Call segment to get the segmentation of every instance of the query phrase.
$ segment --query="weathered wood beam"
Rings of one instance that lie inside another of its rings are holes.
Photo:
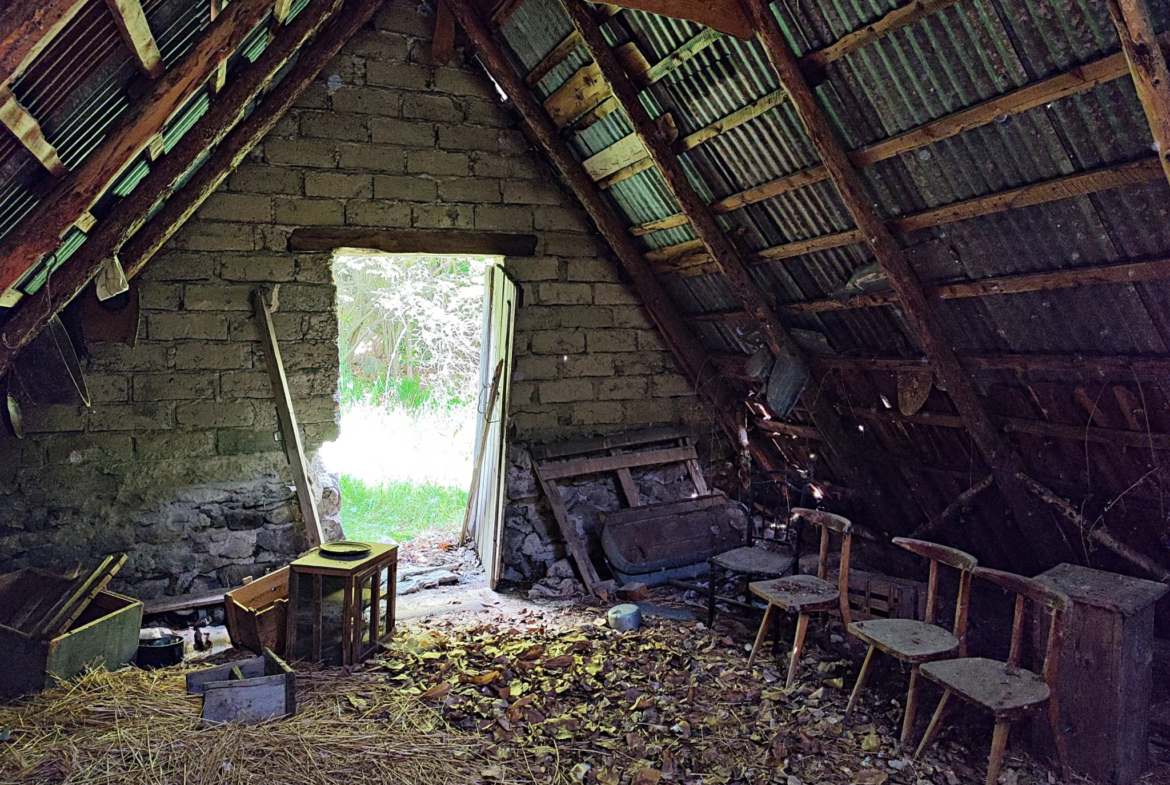
[[[303,91],[357,29],[371,17],[383,0],[348,0],[343,14],[322,30],[311,44],[299,49],[337,8],[336,0],[313,0],[291,25],[283,29],[255,63],[241,69],[224,90],[216,96],[212,108],[151,171],[131,194],[115,205],[110,214],[97,224],[86,243],[52,276],[52,286],[46,286],[23,301],[0,330],[0,376],[6,372],[23,347],[88,284],[111,256],[118,253],[128,277],[136,274],[260,140],[275,126]],[[301,52],[295,65],[245,120],[244,112],[297,50]],[[211,148],[211,155],[184,187],[175,192],[175,186]],[[166,197],[166,203],[143,230],[147,215]]]
[[[822,441],[824,439],[817,428],[803,425],[786,423],[784,422],[757,418],[753,421],[756,427],[771,434]]]
[[[579,34],[574,30],[567,36],[536,65],[525,77],[525,83],[530,87],[534,86],[549,73],[564,61],[582,43]]]
[[[789,353],[799,358],[803,354],[787,333],[758,282],[747,268],[730,238],[722,231],[713,214],[691,184],[675,153],[639,99],[638,91],[607,44],[586,5],[579,0],[562,0],[562,4],[603,76],[681,209],[688,219],[705,248],[721,269],[728,286],[752,317],[765,343],[777,358]],[[825,397],[813,394],[805,396],[812,418],[834,453],[850,485],[877,496],[880,487],[864,468],[864,449],[846,431]]]
[[[134,55],[140,70],[153,80],[161,77],[165,70],[157,44],[149,25],[140,0],[105,0],[126,45]]]
[[[88,0],[40,0],[7,4],[0,16],[0,81],[9,85],[76,15]]]
[[[150,91],[131,107],[120,124],[80,166],[59,179],[50,193],[0,244],[0,291],[6,291],[39,259],[59,246],[61,234],[85,212],[124,168],[144,147],[172,113],[209,79],[217,66],[235,50],[268,11],[271,0],[236,0],[225,9],[179,66],[154,82]]]
[[[919,538],[937,531],[949,520],[970,504],[976,496],[991,487],[995,479],[994,475],[989,474],[984,479],[972,486],[962,493],[943,509],[939,514],[917,528],[910,534],[910,538]]]
[[[737,0],[623,0],[612,4],[624,8],[634,9],[672,18],[687,20],[744,39],[752,38],[752,30],[748,20]]]
[[[596,181],[606,179],[612,182],[611,176],[620,171],[636,165],[649,157],[649,154],[636,134],[631,133],[581,162],[587,173]],[[657,126],[670,143],[675,140],[678,132],[671,113],[667,113],[660,116],[656,121]]]
[[[799,59],[799,66],[807,72],[811,72],[877,41],[898,30],[936,13],[954,4],[958,0],[912,0],[912,2],[893,10],[876,20],[850,33],[828,46],[805,55]]]
[[[776,90],[750,103],[744,107],[678,140],[673,146],[674,153],[680,154],[691,150],[761,115],[783,103],[787,98],[787,94],[782,90]]]
[[[955,406],[980,453],[996,475],[996,481],[1019,525],[1035,539],[1040,561],[1057,557],[1063,546],[1041,519],[1044,515],[1016,477],[1023,465],[1006,438],[992,421],[944,334],[904,251],[877,212],[874,203],[804,77],[799,64],[766,0],[746,0],[746,5],[761,43],[807,132],[812,145],[827,171],[846,209],[864,235],[899,299],[903,316]]]
[[[1119,36],[1124,54],[1139,98],[1147,118],[1165,175],[1170,182],[1170,68],[1157,36],[1145,0],[1107,0],[1106,4]]]
[[[852,151],[847,155],[855,166],[864,167],[960,134],[1066,97],[1084,92],[1097,86],[1122,77],[1129,73],[1124,54],[1118,53],[1076,67],[1057,75],[992,98],[895,136]],[[712,204],[712,210],[721,214],[824,180],[828,175],[820,164],[729,196]],[[635,227],[633,233],[640,235],[685,224],[685,216],[675,215]],[[1164,47],[1170,35],[1164,33],[1159,38]]]
[[[1030,206],[1034,206],[1120,187],[1148,182],[1163,177],[1162,165],[1155,156],[1133,162],[1065,176],[951,204],[925,211],[887,220],[886,225],[891,232],[906,233]],[[809,253],[865,242],[865,236],[860,230],[855,229],[784,244],[760,250],[749,256],[748,264],[760,264],[805,255]],[[684,260],[662,268],[662,272],[685,272],[689,266],[701,266],[709,260],[699,255],[691,255]],[[663,258],[672,258],[686,250],[685,244],[659,249]]]
[[[289,250],[295,252],[329,252],[344,247],[369,249],[392,253],[470,254],[528,257],[535,255],[538,239],[536,235],[478,231],[368,229],[356,227],[301,227],[293,230],[288,243]]]
[[[44,168],[56,177],[60,177],[66,174],[67,170],[60,158],[55,147],[47,141],[38,122],[17,100],[7,87],[0,85],[0,124],[4,125],[18,140],[24,148],[38,160]]]
[[[273,10],[273,15],[277,22],[283,24],[287,19],[291,11],[292,0],[275,0]]]

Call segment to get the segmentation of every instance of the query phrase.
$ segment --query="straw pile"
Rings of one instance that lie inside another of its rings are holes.
[[[371,675],[348,675],[341,671],[298,672],[299,713],[293,718],[246,726],[200,727],[200,697],[186,695],[184,676],[177,670],[153,672],[129,670],[112,673],[96,670],[18,705],[0,708],[0,731],[10,730],[11,740],[0,744],[0,783],[84,783],[88,785],[233,785],[302,783],[306,785],[452,783],[476,782],[487,767],[495,780],[517,781],[510,772],[485,758],[483,738],[451,730],[435,712]]]

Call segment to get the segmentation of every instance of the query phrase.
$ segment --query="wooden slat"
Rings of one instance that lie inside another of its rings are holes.
[[[275,0],[273,12],[274,17],[279,23],[283,24],[287,19],[291,10],[292,0]]]
[[[266,303],[263,291],[256,289],[252,296],[253,311],[263,350],[265,363],[271,382],[286,455],[289,462],[305,529],[306,541],[310,549],[319,547],[325,539],[316,502],[310,480],[307,461],[271,313]]]
[[[659,81],[704,51],[721,38],[721,34],[718,30],[709,28],[691,38],[650,68],[641,78],[631,75],[634,80],[644,87]]]
[[[32,0],[25,2],[6,3],[0,17],[0,82],[11,84],[64,27],[72,20],[88,0]]]
[[[644,171],[654,168],[653,160],[646,156],[620,169],[612,174],[602,178],[597,181],[598,188],[604,189],[608,189],[619,183]]]
[[[817,440],[823,439],[819,431],[814,427],[789,423],[773,420],[756,419],[754,422],[757,427],[772,434]]]
[[[621,447],[629,447],[635,445],[643,445],[680,439],[687,437],[687,429],[677,426],[664,426],[660,427],[623,432],[610,436],[551,443],[547,445],[532,447],[533,456],[539,460],[546,460],[593,452],[599,452]]]
[[[792,50],[766,0],[747,0],[747,6],[762,45],[793,105],[844,206],[867,241],[899,299],[902,316],[925,353],[935,373],[951,399],[975,445],[996,476],[996,482],[1021,527],[1035,541],[1039,560],[1057,559],[1067,548],[1038,517],[1043,514],[1017,478],[1023,468],[1018,455],[1011,450],[1007,440],[992,422],[968,375],[964,372],[905,253],[876,210],[875,203],[850,160],[806,80]]]
[[[344,247],[369,249],[393,253],[474,254],[528,257],[535,255],[538,239],[535,235],[491,232],[427,230],[372,229],[355,227],[298,227],[289,237],[289,250],[296,252],[329,252]]]
[[[128,276],[136,274],[279,120],[354,32],[371,17],[383,0],[348,0],[345,5],[346,16],[322,30],[313,42],[302,49],[302,45],[335,11],[333,0],[314,0],[284,29],[254,63],[241,68],[226,89],[213,100],[213,109],[195,124],[128,197],[118,202],[76,253],[53,275],[53,282],[22,302],[3,326],[4,342],[0,346],[0,374],[4,374],[21,351],[57,313],[79,294],[116,251]],[[182,189],[169,198],[145,230],[139,231],[162,195],[188,174],[191,167],[206,156],[209,149],[212,153]],[[246,119],[242,119],[246,109],[299,49],[297,63]]]
[[[588,550],[573,520],[569,515],[555,481],[544,476],[537,465],[537,476],[570,553],[573,558],[586,590],[591,593],[597,593],[604,590],[602,582],[589,556]]]
[[[208,80],[218,65],[234,51],[269,9],[269,0],[235,0],[210,26],[204,36],[178,66],[153,83],[149,92],[133,104],[118,126],[79,167],[61,178],[47,197],[0,244],[0,291],[6,291],[38,260],[59,245],[61,236],[93,203],[113,180],[163,126],[168,117]]]
[[[1154,32],[1154,27],[1145,0],[1107,0],[1106,4],[1117,31],[1137,93],[1147,118],[1165,175],[1170,182],[1170,67]]]
[[[687,152],[759,116],[783,103],[788,95],[781,89],[767,94],[742,108],[713,123],[678,140],[673,147],[676,153]]]
[[[525,82],[529,87],[534,86],[550,72],[566,59],[575,49],[581,45],[579,34],[574,30],[567,36],[526,75]]]
[[[799,64],[802,69],[811,70],[822,67],[877,41],[895,31],[936,13],[954,4],[958,0],[912,0],[912,2],[893,10],[871,23],[846,35],[827,47],[810,53],[800,58]]]
[[[0,122],[15,136],[28,152],[34,156],[50,173],[57,177],[65,175],[67,171],[54,146],[47,141],[39,124],[17,100],[7,87],[0,86]]]
[[[562,462],[541,464],[538,469],[539,474],[549,480],[615,471],[622,468],[626,469],[683,462],[696,459],[694,447],[676,447],[627,453],[595,458],[585,458]]]
[[[738,0],[622,0],[613,4],[625,8],[636,9],[663,16],[691,21],[715,30],[745,39],[750,38],[752,34],[751,28]]]
[[[588,111],[598,106],[609,94],[608,88],[596,63],[590,63],[583,66],[548,98],[544,102],[544,107],[552,120],[558,126],[563,126],[576,120]]]
[[[1007,353],[998,354],[959,355],[960,364],[970,371],[1003,371],[1034,372],[1038,371],[1072,373],[1095,376],[1110,374],[1129,379],[1136,377],[1156,380],[1170,373],[1170,357],[1128,355]],[[924,358],[878,357],[829,357],[813,359],[814,364],[826,370],[835,369],[858,371],[894,372],[920,369],[926,366]]]
[[[590,177],[595,180],[606,178],[621,170],[648,158],[649,154],[636,134],[631,133],[582,162],[583,166]],[[665,113],[655,121],[660,131],[669,142],[673,142],[678,132],[671,113]]]
[[[165,69],[158,46],[150,28],[140,0],[105,0],[126,45],[134,55],[140,70],[152,79],[157,79],[164,73]],[[278,0],[277,7],[279,8],[281,0]]]

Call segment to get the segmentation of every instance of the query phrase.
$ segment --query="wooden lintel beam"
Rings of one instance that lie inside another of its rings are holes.
[[[769,299],[749,270],[729,237],[721,228],[707,204],[695,190],[671,146],[638,97],[638,89],[630,79],[602,35],[586,4],[580,0],[562,0],[561,3],[609,87],[610,92],[620,105],[674,198],[705,248],[722,272],[727,285],[753,319],[764,341],[774,356],[781,357],[787,353],[799,358],[803,353],[788,334],[771,306]],[[804,396],[813,420],[834,453],[850,485],[876,498],[880,495],[879,486],[865,466],[863,449],[845,429],[826,398],[814,394]]]
[[[75,169],[59,179],[49,195],[11,232],[0,242],[0,291],[6,291],[45,254],[55,250],[63,233],[87,210],[122,170],[147,144],[152,136],[162,128],[168,117],[208,80],[217,66],[237,48],[269,9],[270,0],[237,0],[227,7],[178,66],[153,83],[150,91],[132,106],[116,129]]]
[[[1124,54],[1139,98],[1147,118],[1165,175],[1170,181],[1170,67],[1159,43],[1145,0],[1107,0],[1106,4],[1119,36]]]
[[[54,146],[48,142],[38,122],[17,100],[8,88],[0,85],[0,124],[4,125],[29,153],[39,161],[43,167],[56,177],[63,177],[68,172]]]
[[[321,30],[310,44],[302,46],[338,8],[336,0],[313,0],[293,23],[283,30],[255,62],[245,67],[215,99],[212,109],[153,168],[134,191],[115,206],[73,256],[53,274],[53,285],[44,287],[21,303],[0,331],[0,376],[6,372],[22,349],[42,330],[49,320],[79,294],[110,258],[117,252],[127,275],[134,276],[249,152],[270,131],[320,71],[350,38],[373,14],[384,0],[348,0],[341,15]],[[297,63],[245,120],[244,112],[294,53],[300,50]],[[211,155],[184,187],[174,192],[175,186],[211,148]],[[171,197],[144,228],[146,217],[166,195]]]
[[[695,22],[706,27],[744,39],[751,39],[752,30],[748,20],[737,0],[622,0],[612,4],[624,8],[635,9],[667,17]]]
[[[134,55],[139,68],[152,79],[158,79],[166,70],[158,47],[150,28],[140,0],[105,0],[126,45]]]
[[[907,256],[877,212],[871,197],[811,90],[767,0],[745,0],[756,33],[809,138],[847,210],[866,239],[900,301],[903,317],[930,361],[932,367],[955,406],[980,453],[996,475],[996,481],[1019,525],[1035,540],[1039,561],[1057,558],[1064,548],[1043,519],[1046,515],[1017,478],[1023,463],[1001,431],[995,426],[941,328]]]
[[[517,257],[532,257],[539,241],[536,235],[478,231],[416,230],[377,229],[353,227],[301,227],[294,230],[288,239],[289,250],[295,252],[329,252],[344,247],[374,250],[391,253],[471,254]]]

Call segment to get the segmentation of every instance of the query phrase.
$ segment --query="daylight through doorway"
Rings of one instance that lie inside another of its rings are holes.
[[[342,501],[341,522],[348,539],[372,542],[405,541],[427,531],[458,531],[463,521],[471,478],[481,380],[480,370],[484,300],[484,270],[495,261],[490,257],[437,257],[418,254],[394,255],[346,249],[335,253],[334,273],[338,294],[341,417],[339,439],[323,446],[321,453],[328,471],[339,475]]]

